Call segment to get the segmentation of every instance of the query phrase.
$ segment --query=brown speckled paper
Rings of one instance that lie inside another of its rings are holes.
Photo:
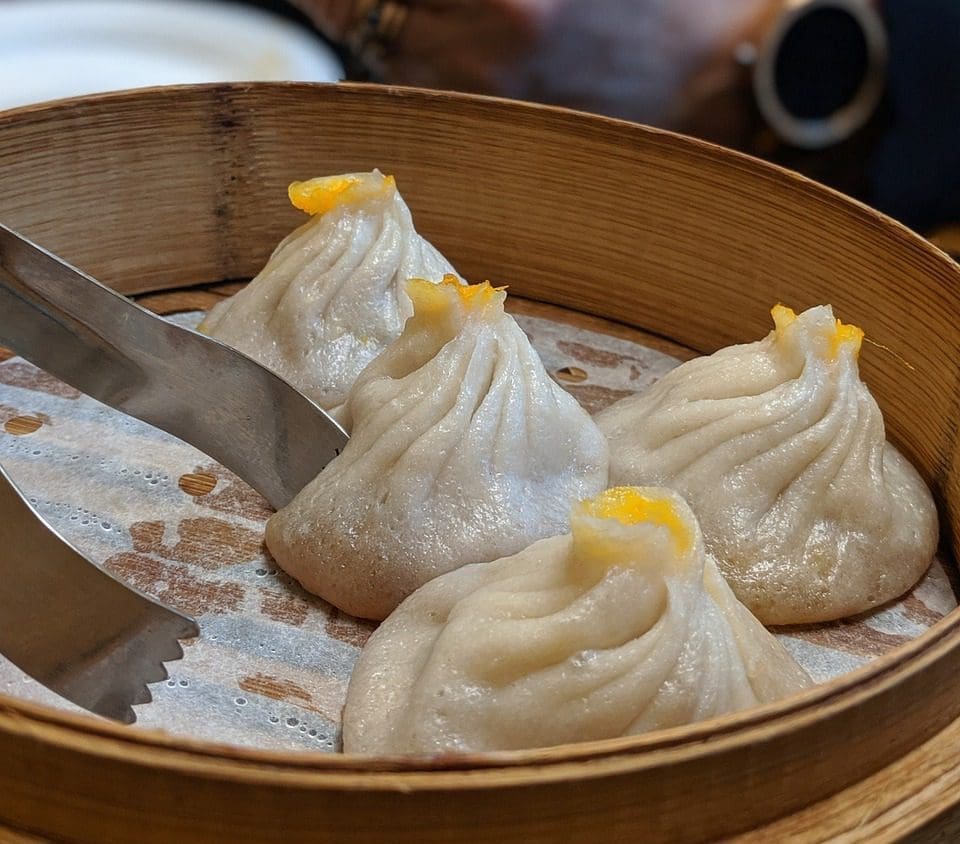
[[[263,525],[271,510],[251,489],[195,449],[79,394],[18,358],[0,355],[0,460],[42,514],[92,559],[149,593],[198,617],[202,637],[185,645],[185,659],[170,664],[171,678],[152,687],[154,702],[137,708],[138,725],[189,737],[263,748],[329,750],[338,748],[340,713],[352,665],[374,625],[342,614],[327,603],[304,592],[275,566],[262,546]],[[651,341],[654,349],[637,343],[627,330],[582,320],[571,325],[558,310],[520,304],[518,319],[556,379],[593,413],[621,396],[645,389],[677,363],[677,358],[657,349],[669,344]],[[957,604],[947,567],[938,560],[918,586],[901,601],[853,620],[776,632],[816,681],[846,672],[922,633]],[[0,691],[67,709],[74,708],[0,658]],[[174,317],[183,324],[196,324],[196,313]]]

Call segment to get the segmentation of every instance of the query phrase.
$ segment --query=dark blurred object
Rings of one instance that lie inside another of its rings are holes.
[[[733,50],[734,55],[712,71],[712,84],[692,105],[684,131],[745,150],[796,170],[862,200],[914,228],[928,233],[946,224],[960,223],[960,0],[886,0],[877,4],[861,0],[811,0],[782,4]],[[881,22],[884,33],[874,31],[875,22]]]
[[[852,194],[918,230],[928,232],[943,225],[960,222],[960,3],[955,0],[886,0],[878,6],[886,25],[889,55],[884,98],[871,122],[849,141],[816,157],[785,146],[774,153],[773,158]],[[831,74],[836,68],[825,64]]]
[[[878,6],[887,29],[888,55],[884,96],[871,122],[845,143],[813,155],[787,144],[772,151],[772,158],[853,195],[914,228],[928,233],[942,225],[960,223],[960,3],[955,0],[886,0]],[[835,67],[824,65],[832,73]]]
[[[863,0],[808,0],[786,3],[759,45],[752,76],[752,86],[758,108],[765,121],[784,142],[803,149],[825,149],[844,141],[866,125],[876,112],[884,91],[889,53],[886,27],[874,3]]]
[[[887,0],[881,6],[888,25],[890,45],[890,70],[888,86],[889,123],[878,141],[869,165],[869,202],[920,230],[946,222],[960,222],[960,2],[956,0]]]
[[[927,234],[947,224],[960,223],[960,0],[773,0],[737,43],[727,45],[687,88],[676,129],[744,150],[804,173],[872,205]],[[283,0],[244,0],[249,4],[287,16],[318,33],[307,17]],[[351,78],[364,78],[354,57],[337,47]]]

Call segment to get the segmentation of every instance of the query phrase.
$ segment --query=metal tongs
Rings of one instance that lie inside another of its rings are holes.
[[[348,436],[331,417],[286,382],[251,359],[221,343],[157,317],[13,231],[0,224],[0,343],[87,395],[186,441],[236,473],[280,509],[344,447]],[[178,640],[199,634],[195,621],[131,587],[89,562],[37,515],[0,466],[0,652],[31,677],[76,704],[98,714],[128,723],[136,720],[131,706],[151,700],[146,684],[167,677],[163,663],[183,656]]]

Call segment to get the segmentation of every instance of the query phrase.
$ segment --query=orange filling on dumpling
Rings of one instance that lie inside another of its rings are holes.
[[[863,330],[857,326],[843,323],[840,319],[836,319],[834,325],[827,335],[828,347],[828,360],[836,361],[842,348],[849,345],[854,356],[858,355],[864,335]],[[783,337],[788,328],[797,321],[798,316],[794,310],[779,303],[771,309],[778,339]]]
[[[394,176],[385,176],[376,171],[370,173],[352,174],[314,178],[306,181],[295,181],[288,186],[288,195],[291,202],[295,207],[311,215],[324,214],[342,205],[355,203],[384,196],[389,191],[395,188]]]
[[[502,303],[505,297],[502,293],[506,288],[492,286],[489,281],[471,285],[463,284],[455,275],[447,274],[438,284],[422,279],[410,279],[407,284],[407,292],[413,302],[415,314],[419,316],[442,314],[459,305],[467,312],[481,309],[496,301]]]
[[[636,487],[621,486],[608,489],[593,498],[582,501],[580,505],[582,512],[599,519],[614,519],[625,525],[637,525],[643,523],[648,523],[666,528],[672,537],[677,552],[682,555],[689,551],[693,543],[693,535],[687,522],[677,510],[674,502],[671,497],[651,494],[647,491]]]

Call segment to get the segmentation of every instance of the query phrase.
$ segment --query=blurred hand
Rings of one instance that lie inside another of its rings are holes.
[[[387,62],[385,82],[485,93],[568,106],[672,128],[682,128],[691,109],[698,76],[719,56],[729,55],[737,39],[770,4],[772,0],[407,0],[408,19]],[[353,0],[298,0],[298,4],[334,41],[340,41],[351,23]]]

